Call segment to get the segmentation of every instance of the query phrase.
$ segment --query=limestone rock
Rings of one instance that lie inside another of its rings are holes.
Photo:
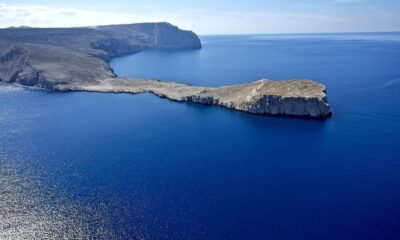
[[[222,87],[217,88],[193,86],[185,84],[173,82],[164,82],[153,80],[131,79],[126,78],[122,79],[108,79],[97,84],[78,86],[63,86],[67,88],[59,90],[71,90],[122,93],[138,93],[149,92],[161,97],[180,102],[191,102],[212,105],[218,105],[238,110],[255,114],[284,115],[318,118],[327,118],[330,114],[330,109],[326,95],[326,90],[324,85],[310,80],[287,80],[283,81],[261,80],[246,84]]]

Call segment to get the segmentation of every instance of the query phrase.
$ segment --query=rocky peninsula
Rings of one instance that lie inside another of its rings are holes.
[[[325,86],[310,80],[297,80],[273,81],[265,79],[246,84],[214,88],[210,87],[193,86],[181,83],[117,77],[108,64],[108,60],[115,57],[136,53],[146,49],[197,49],[201,48],[200,40],[194,32],[182,30],[168,23],[144,23],[78,28],[14,28],[0,29],[0,82],[15,83],[26,86],[32,86],[54,91],[84,91],[126,93],[140,93],[147,92],[176,101],[216,105],[256,114],[288,115],[321,118],[329,117],[330,111]]]

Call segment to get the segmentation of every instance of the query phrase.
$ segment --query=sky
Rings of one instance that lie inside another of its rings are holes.
[[[114,0],[110,1],[94,0],[14,0],[4,1],[0,0],[0,28],[15,26],[48,27],[69,27],[142,22],[169,22],[183,29],[190,29],[199,34],[242,34],[328,32],[365,32],[388,31],[400,31],[400,0],[240,0],[199,0],[195,1],[183,0]]]

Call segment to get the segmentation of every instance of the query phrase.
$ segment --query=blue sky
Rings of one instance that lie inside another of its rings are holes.
[[[155,21],[167,21],[186,29],[190,29],[201,34],[279,33],[318,32],[398,31],[400,31],[400,0],[245,0],[241,1],[215,0],[192,1],[174,0],[114,0],[110,1],[80,0],[66,0],[56,1],[45,0],[39,1],[29,0],[0,1],[0,27],[17,26],[24,25],[42,27],[63,27]]]

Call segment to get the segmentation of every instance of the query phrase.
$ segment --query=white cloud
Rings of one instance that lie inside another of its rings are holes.
[[[69,8],[57,8],[37,5],[0,4],[0,27],[18,26],[49,27],[65,27],[86,26],[110,24],[127,23],[149,21],[161,21],[163,16],[150,14],[123,14],[115,12],[97,11],[92,11]]]
[[[255,33],[277,33],[300,32],[329,32],[352,31],[379,31],[400,30],[400,15],[389,12],[372,12],[348,16],[315,14],[311,13],[265,12],[214,11],[209,10],[189,9],[165,12],[158,9],[136,9],[136,12],[128,13],[124,13],[104,11],[92,11],[79,9],[50,7],[39,5],[0,4],[0,27],[19,26],[48,27],[65,27],[88,26],[125,23],[166,21],[179,26],[184,29],[190,29],[201,34]],[[360,0],[334,0],[337,1],[362,1]]]

